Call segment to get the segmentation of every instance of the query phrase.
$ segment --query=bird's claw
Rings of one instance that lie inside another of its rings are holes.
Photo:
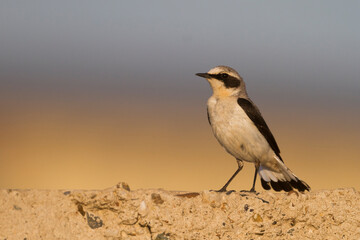
[[[252,193],[256,195],[260,194],[254,190],[256,189],[251,188],[253,189],[247,190],[242,190],[239,192],[246,193]]]
[[[226,188],[222,188],[218,190],[209,190],[212,192],[216,192],[220,193],[224,192],[227,194],[225,195],[230,195],[232,193],[236,191],[234,190],[228,190],[230,191],[226,190]]]

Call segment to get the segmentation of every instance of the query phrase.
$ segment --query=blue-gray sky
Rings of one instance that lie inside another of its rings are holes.
[[[259,98],[277,95],[292,96],[317,100],[324,98],[335,99],[346,104],[353,102],[359,103],[360,79],[360,29],[358,25],[360,21],[360,2],[354,1],[171,1],[0,1],[0,86],[3,91],[30,91],[37,90],[62,93],[72,90],[76,94],[82,91],[93,91],[100,94],[141,94],[153,97],[162,96],[166,97],[174,93],[195,96],[200,93],[209,94],[209,87],[195,77],[194,73],[208,70],[215,65],[224,64],[229,65],[237,69],[247,82],[250,94]]]

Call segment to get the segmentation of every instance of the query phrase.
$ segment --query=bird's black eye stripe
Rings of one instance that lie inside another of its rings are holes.
[[[226,88],[235,88],[239,86],[240,86],[240,80],[226,73],[221,73],[217,74],[209,74],[210,76],[223,82]]]
[[[230,76],[226,73],[222,73],[220,74],[219,74],[221,79],[225,79],[229,77]]]
[[[225,73],[221,73],[217,74],[208,74],[214,78],[218,79],[219,80],[224,80],[228,78],[229,76],[229,74]]]

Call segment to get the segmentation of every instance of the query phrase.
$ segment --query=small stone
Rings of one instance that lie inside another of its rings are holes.
[[[294,218],[293,217],[290,221],[290,225],[293,226],[295,226],[296,222],[296,219]]]
[[[66,196],[69,195],[70,195],[71,191],[66,191],[62,193]]]
[[[90,214],[86,212],[87,221],[90,228],[95,229],[103,226],[103,222],[102,221],[99,217],[92,214]]]
[[[174,195],[180,197],[193,198],[199,196],[200,194],[196,192],[192,192],[188,193]]]
[[[253,221],[258,222],[263,222],[263,220],[261,216],[259,214],[255,213],[253,216]]]
[[[145,201],[142,201],[140,204],[138,211],[141,216],[146,216],[148,212],[148,209]]]
[[[126,225],[133,225],[137,223],[138,219],[139,218],[128,218],[130,219],[125,219],[121,221],[121,224]]]
[[[161,195],[156,193],[152,193],[151,196],[152,201],[156,204],[163,204],[164,202],[164,201],[161,197]]]
[[[170,234],[160,233],[162,234],[158,234],[155,239],[156,240],[170,240],[169,235]]]
[[[128,184],[124,182],[121,182],[116,185],[117,188],[121,188],[127,191],[130,191],[130,188]]]
[[[210,202],[210,206],[214,208],[219,208],[221,205],[222,204],[218,201],[214,200]]]
[[[141,227],[145,227],[149,225],[148,224],[146,220],[144,219],[140,219],[142,220],[138,220],[140,221],[138,222]]]
[[[293,228],[290,229],[286,232],[289,233],[291,236],[292,234],[293,233],[295,229]]]
[[[22,210],[22,208],[16,205],[13,205],[13,209],[15,210],[19,210],[17,211]]]
[[[247,211],[248,211],[249,207],[249,205],[247,204],[244,205],[244,210]]]
[[[85,212],[82,205],[80,203],[77,205],[77,209],[79,213],[83,216],[85,216]]]

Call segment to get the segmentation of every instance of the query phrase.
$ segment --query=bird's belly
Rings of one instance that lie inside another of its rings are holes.
[[[250,162],[260,162],[268,158],[271,154],[271,150],[269,145],[266,140],[247,116],[245,112],[240,108],[236,108],[239,110],[230,113],[222,112],[222,114],[212,114],[211,119],[212,131],[219,142],[226,150],[228,152],[236,158],[239,159]]]

